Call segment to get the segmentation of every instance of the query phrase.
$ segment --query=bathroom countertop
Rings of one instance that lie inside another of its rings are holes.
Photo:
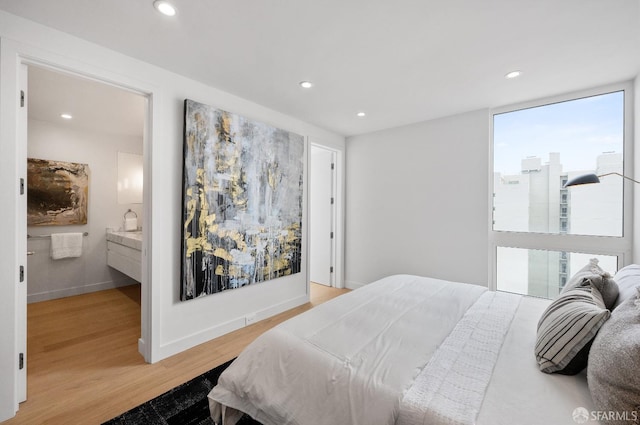
[[[107,241],[111,241],[137,250],[142,250],[142,231],[107,231]]]

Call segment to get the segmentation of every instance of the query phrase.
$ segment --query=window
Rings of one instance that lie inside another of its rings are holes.
[[[498,247],[497,289],[503,291],[524,294],[546,298],[553,298],[558,295],[570,276],[581,269],[594,257],[598,259],[600,267],[613,273],[617,270],[617,257],[610,255],[599,255],[560,251]],[[568,257],[565,261],[559,260],[563,256]]]
[[[495,111],[493,117],[493,177],[491,241],[494,247],[492,254],[492,282],[495,289],[551,298],[555,296],[570,276],[585,265],[589,258],[599,258],[601,267],[613,274],[624,263],[631,250],[631,186],[618,175],[603,176],[600,183],[564,188],[567,181],[583,174],[594,173],[600,176],[610,173],[624,174],[625,159],[632,158],[631,141],[624,139],[632,120],[628,115],[631,90],[627,84],[602,90],[586,92],[578,96],[564,97]]]

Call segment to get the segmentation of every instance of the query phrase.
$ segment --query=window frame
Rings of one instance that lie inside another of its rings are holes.
[[[489,138],[488,197],[489,268],[489,289],[497,291],[497,247],[503,247],[575,252],[587,254],[616,255],[618,269],[632,262],[633,231],[633,207],[634,183],[623,178],[623,223],[622,236],[601,236],[541,233],[493,230],[494,195],[494,116],[500,114],[620,91],[624,91],[623,158],[623,175],[634,178],[634,145],[633,111],[634,95],[632,81],[621,83],[611,84],[590,89],[573,92],[495,108],[489,110]],[[622,178],[618,176],[612,176],[608,178]]]

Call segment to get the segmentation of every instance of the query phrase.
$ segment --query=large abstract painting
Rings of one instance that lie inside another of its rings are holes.
[[[185,99],[184,137],[182,264],[181,299],[186,300],[297,273],[301,271],[304,137],[300,135],[280,129],[206,105]]]
[[[83,164],[40,159],[27,158],[27,224],[37,226],[87,224],[89,169],[87,164]]]

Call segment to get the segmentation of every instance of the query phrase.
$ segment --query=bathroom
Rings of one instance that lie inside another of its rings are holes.
[[[143,226],[142,180],[145,98],[141,95],[102,83],[35,66],[29,66],[27,102],[28,110],[28,158],[84,165],[87,175],[86,223],[80,219],[71,224],[52,225],[52,221],[34,220],[29,206],[28,223],[27,303],[38,302],[136,284],[141,281],[140,254],[141,230]],[[59,259],[60,246],[52,244],[51,234],[77,234],[67,236],[76,249]],[[108,245],[116,252],[108,252],[107,229],[117,232]],[[27,195],[31,183],[28,176]],[[41,182],[41,188],[47,185]]]

